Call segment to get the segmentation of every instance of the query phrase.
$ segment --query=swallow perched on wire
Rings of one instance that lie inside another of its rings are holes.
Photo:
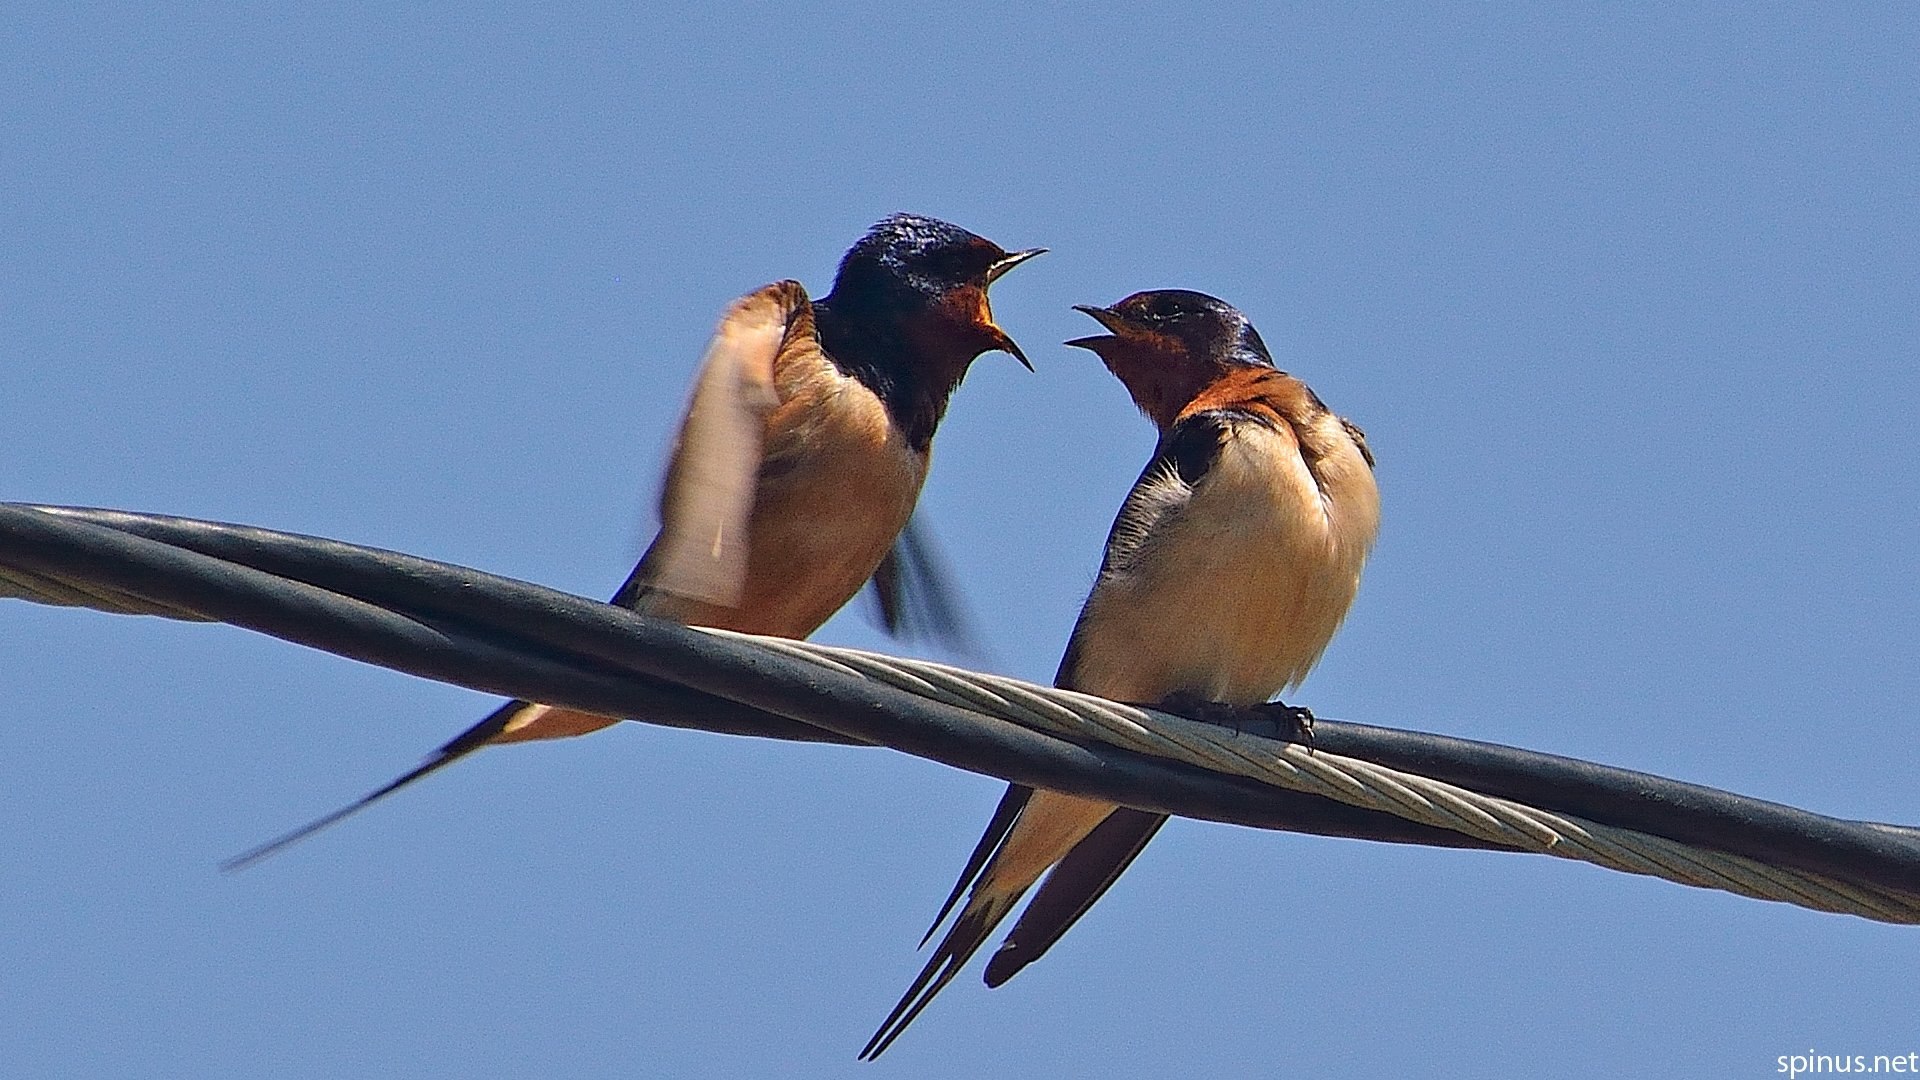
[[[1067,342],[1098,354],[1161,434],[1156,452],[1127,497],[1112,528],[1095,585],[1079,617],[1054,682],[1058,686],[1134,703],[1257,705],[1302,681],[1325,649],[1356,596],[1362,568],[1378,532],[1379,504],[1369,449],[1359,428],[1329,411],[1304,382],[1277,369],[1255,328],[1241,312],[1216,298],[1188,290],[1135,293],[1109,308],[1079,306],[1110,333]],[[883,1052],[954,976],[1043,873],[1047,879],[986,967],[986,984],[997,987],[1045,952],[1113,883],[1166,820],[1165,815],[1012,784],[926,938],[930,939],[965,893],[966,902],[926,966],[861,1053],[868,1060]]]
[[[928,547],[908,524],[929,465],[931,442],[951,395],[979,354],[1002,350],[1032,370],[1020,347],[994,322],[987,291],[1000,276],[1045,249],[1010,252],[960,227],[924,216],[897,214],[878,223],[843,256],[830,294],[815,303],[797,281],[781,281],[751,292],[729,307],[707,348],[665,477],[659,533],[611,603],[686,623],[798,639],[809,635],[872,579],[887,629],[939,632],[954,608]],[[486,745],[582,735],[619,722],[616,718],[512,700],[448,743],[412,771],[334,812],[228,861],[235,870],[272,854]],[[916,612],[935,625],[911,625]]]

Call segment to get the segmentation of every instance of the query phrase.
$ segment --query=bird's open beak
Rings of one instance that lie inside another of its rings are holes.
[[[985,273],[985,284],[989,286],[1011,269],[1032,258],[1047,252],[1046,248],[1035,248],[1008,254],[990,265]],[[986,327],[993,339],[993,347],[1012,356],[1031,372],[1036,370],[1017,344],[993,322],[989,309],[986,313]]]
[[[1111,309],[1088,305],[1074,305],[1074,309],[1093,317],[1112,333],[1068,340],[1065,345],[1097,351],[1100,345],[1114,341],[1131,333],[1138,334],[1141,329]]]
[[[1035,248],[1008,254],[989,266],[985,276],[986,284],[990,286],[1008,271],[1033,257],[1046,253],[1048,249],[1042,248]]]

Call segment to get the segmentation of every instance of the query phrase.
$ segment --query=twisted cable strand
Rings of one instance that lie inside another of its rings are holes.
[[[136,615],[154,615],[178,620],[203,622],[210,621],[205,615],[186,609],[155,603],[125,592],[83,582],[52,578],[15,568],[0,568],[0,597],[11,597],[54,606],[84,608]]]
[[[983,716],[1083,743],[1100,743],[1389,814],[1498,845],[1589,862],[1602,867],[1811,908],[1896,923],[1920,923],[1920,894],[1895,885],[1840,879],[1480,793],[1435,779],[1303,746],[1251,736],[1176,716],[951,666],[798,642],[708,631],[849,676],[868,679]],[[94,582],[86,573],[58,576],[10,566],[0,570],[0,595],[62,605],[208,622],[201,612]],[[105,512],[33,508],[59,518]]]
[[[948,665],[857,650],[708,630],[715,635],[751,642],[838,671],[857,674],[964,709],[1068,738],[1091,740],[1388,813],[1498,843],[1676,883],[1892,923],[1920,924],[1920,897],[1863,886],[1489,796],[1434,779],[1343,756],[1227,730],[1179,716]]]

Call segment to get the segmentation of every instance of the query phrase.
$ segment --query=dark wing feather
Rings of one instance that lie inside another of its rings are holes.
[[[1210,471],[1238,415],[1224,411],[1208,411],[1185,417],[1162,436],[1155,452],[1129,492],[1109,531],[1097,580],[1123,572],[1139,558],[1167,515],[1179,512],[1193,488]],[[1076,674],[1088,609],[1084,604],[1054,678],[1056,687],[1076,689]]]
[[[1017,894],[1000,903],[963,912],[908,990],[859,1054],[860,1060],[874,1060],[890,1046],[962,968],[1019,898]]]
[[[1235,421],[1245,419],[1245,414],[1223,409],[1192,414],[1184,418],[1166,433],[1146,471],[1150,473],[1157,464],[1164,468],[1171,467],[1188,487],[1194,487],[1211,470]]]
[[[1368,443],[1364,432],[1359,426],[1349,419],[1342,417],[1338,419],[1343,430],[1350,438],[1366,463],[1371,469],[1376,467],[1375,459]]]
[[[904,640],[933,642],[961,655],[981,656],[979,641],[952,574],[931,535],[916,514],[902,531],[869,582],[880,625],[891,635]]]
[[[918,947],[924,947],[966,891],[979,877],[992,855],[997,851],[1033,793],[1033,789],[1012,783],[1002,798],[951,892]]]
[[[989,986],[998,986],[1045,952],[1106,892],[1167,820],[1165,815],[1122,807],[1100,824],[1051,870],[1033,899],[988,964],[985,977]],[[1223,409],[1188,414],[1166,432],[1117,515],[1106,546],[1100,577],[1122,572],[1139,558],[1168,515],[1180,512],[1191,492],[1213,467],[1234,424],[1249,419],[1244,413]],[[1086,613],[1084,607],[1055,679],[1056,686],[1074,688]]]
[[[882,1054],[971,958],[1018,899],[1017,894],[1000,903],[963,911],[924,967],[860,1053],[861,1060],[872,1060]],[[966,891],[973,885],[1009,834],[1033,792],[1021,785],[1011,785],[1001,800],[954,887],[920,945],[924,947]]]
[[[1114,883],[1167,820],[1167,815],[1123,807],[1110,815],[1053,868],[986,967],[984,979],[988,987],[997,987],[1044,954]]]

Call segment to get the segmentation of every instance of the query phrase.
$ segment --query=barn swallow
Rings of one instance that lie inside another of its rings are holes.
[[[664,480],[659,533],[611,603],[683,623],[800,639],[812,633],[871,579],[889,630],[905,630],[914,610],[938,613],[950,607],[924,543],[908,525],[929,464],[931,442],[951,396],[978,355],[1002,350],[1033,370],[1022,350],[993,320],[987,290],[1002,275],[1045,249],[1010,252],[956,225],[899,213],[878,223],[843,256],[830,294],[814,303],[798,281],[779,281],[741,297],[725,314],[707,348]],[[242,868],[320,830],[486,745],[575,736],[611,726],[615,718],[524,701],[510,701],[440,748],[420,766],[343,808],[228,861],[226,869]]]
[[[1066,343],[1096,352],[1159,431],[1157,450],[1128,495],[1109,534],[1100,571],[1070,639],[1054,685],[1125,702],[1259,704],[1302,680],[1323,652],[1350,607],[1379,524],[1379,505],[1369,449],[1359,428],[1332,413],[1302,381],[1277,369],[1252,323],[1234,307],[1197,291],[1165,290],[1137,293],[1108,308],[1078,306],[1110,332]],[[966,903],[925,967],[860,1055],[867,1060],[880,1055],[971,957],[1037,879],[1047,879],[986,967],[985,982],[997,987],[1047,950],[1114,882],[1167,819],[1161,814],[1013,784],[1003,798],[927,939],[966,892]]]

